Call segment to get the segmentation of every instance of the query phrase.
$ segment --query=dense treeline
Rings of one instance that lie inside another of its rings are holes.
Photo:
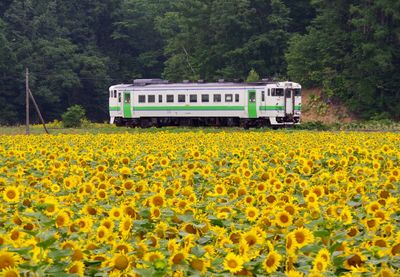
[[[383,117],[400,118],[400,1],[292,0],[118,0],[2,0],[0,7],[0,124],[11,124],[23,121],[24,113],[24,79],[25,67],[29,67],[31,88],[47,120],[58,118],[70,105],[79,104],[84,106],[90,119],[99,121],[107,118],[107,89],[109,85],[121,82],[129,82],[136,78],[162,77],[173,81],[203,79],[211,81],[221,78],[230,79],[245,79],[251,69],[255,69],[259,75],[298,81],[306,87],[322,87],[327,100],[341,100],[362,118]]]

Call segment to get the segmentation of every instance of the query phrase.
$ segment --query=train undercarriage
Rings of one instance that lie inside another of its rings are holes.
[[[146,128],[155,127],[159,128],[167,126],[203,127],[241,127],[245,129],[251,128],[272,127],[283,127],[293,125],[300,122],[298,117],[287,117],[277,118],[276,122],[280,125],[271,124],[270,118],[264,117],[251,119],[235,117],[146,117],[126,119],[127,118],[115,117],[114,123],[118,126],[137,127]]]

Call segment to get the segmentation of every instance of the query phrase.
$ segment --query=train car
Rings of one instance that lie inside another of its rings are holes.
[[[166,126],[241,126],[245,127],[280,126],[299,124],[301,116],[301,85],[294,82],[269,82],[265,81],[250,83],[240,83],[219,81],[215,83],[195,82],[171,83],[161,79],[137,79],[131,84],[124,84],[114,85],[109,88],[109,101],[110,123],[119,126],[161,127]]]

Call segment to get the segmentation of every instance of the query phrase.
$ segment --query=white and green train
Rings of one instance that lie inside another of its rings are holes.
[[[265,82],[243,83],[226,82],[206,83],[200,81],[196,83],[185,82],[181,83],[172,83],[159,79],[137,79],[131,84],[112,85],[109,90],[109,101],[110,123],[118,125],[149,127],[154,126],[158,127],[165,126],[241,126],[246,127],[279,126],[299,124],[301,115],[301,87],[298,83],[290,82]]]

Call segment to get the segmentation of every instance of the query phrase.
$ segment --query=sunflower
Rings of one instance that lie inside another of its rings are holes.
[[[118,242],[114,242],[113,247],[113,251],[119,253],[123,253],[128,254],[126,253],[132,252],[132,247],[129,243],[122,241]]]
[[[360,252],[356,250],[353,250],[353,252],[349,253],[348,257],[344,262],[344,268],[350,270],[353,268],[357,268],[362,267],[365,262],[368,259]]]
[[[132,227],[132,219],[130,217],[126,216],[124,216],[121,221],[119,225],[119,230],[122,235],[125,236],[129,235],[129,233]]]
[[[164,196],[160,194],[157,194],[153,196],[150,200],[150,206],[153,207],[161,207],[165,205],[165,203]]]
[[[317,256],[313,261],[313,271],[320,272],[325,272],[327,268],[328,264],[326,260],[324,258],[320,257]]]
[[[244,263],[243,259],[239,256],[232,253],[230,253],[226,255],[226,256],[223,263],[225,270],[227,270],[232,273],[235,273],[241,271],[243,268],[243,263]]]
[[[143,260],[149,262],[153,262],[157,260],[163,260],[165,259],[165,255],[159,251],[154,251],[156,252],[150,252],[145,254],[143,258]]]
[[[84,276],[85,265],[84,264],[82,261],[74,261],[71,266],[67,269],[67,272],[71,274],[75,274],[79,276]]]
[[[171,265],[176,265],[184,263],[188,256],[188,255],[185,251],[181,250],[178,250],[170,256],[169,263]]]
[[[67,211],[60,211],[57,216],[55,222],[56,227],[58,228],[67,226],[70,222],[70,217]]]
[[[195,258],[190,261],[190,263],[191,267],[196,270],[202,273],[203,274],[205,274],[210,266],[211,266],[211,263],[209,259],[203,258]]]
[[[110,232],[111,231],[104,226],[99,226],[97,229],[96,233],[96,237],[97,241],[102,242],[106,242],[108,239]]]
[[[299,227],[301,228],[298,228],[292,232],[293,236],[294,242],[298,248],[300,248],[308,244],[313,242],[314,238],[312,232],[307,229],[303,227]]]
[[[267,273],[271,273],[276,272],[282,259],[282,257],[279,253],[274,250],[273,250],[269,252],[262,264],[264,269]]]
[[[14,253],[8,252],[3,250],[1,251],[0,252],[0,269],[4,269],[10,267],[12,268],[18,265],[20,260],[19,256],[18,256]]]
[[[164,157],[162,158],[161,158],[159,162],[160,162],[161,167],[165,168],[166,167],[169,165],[170,161],[168,158]]]
[[[250,206],[248,207],[247,207],[245,211],[246,217],[248,221],[252,222],[256,220],[259,214],[259,210],[256,207]]]
[[[260,243],[262,240],[262,239],[259,235],[255,230],[251,230],[245,233],[244,233],[242,237],[244,241],[248,244],[249,247],[255,246],[255,245]]]
[[[113,255],[111,262],[111,266],[115,269],[120,271],[124,271],[127,270],[130,264],[130,261],[128,255],[124,253],[118,253]]]
[[[7,277],[18,277],[20,276],[19,272],[17,268],[7,267],[8,268],[4,268],[0,273],[0,276]]]
[[[3,194],[3,198],[6,202],[13,203],[19,202],[20,197],[20,193],[18,187],[14,186],[8,186],[4,189]]]
[[[304,277],[304,273],[294,270],[290,270],[285,272],[286,277]]]
[[[275,224],[281,227],[287,227],[291,225],[293,219],[291,214],[285,211],[280,211],[276,216],[275,220]]]

